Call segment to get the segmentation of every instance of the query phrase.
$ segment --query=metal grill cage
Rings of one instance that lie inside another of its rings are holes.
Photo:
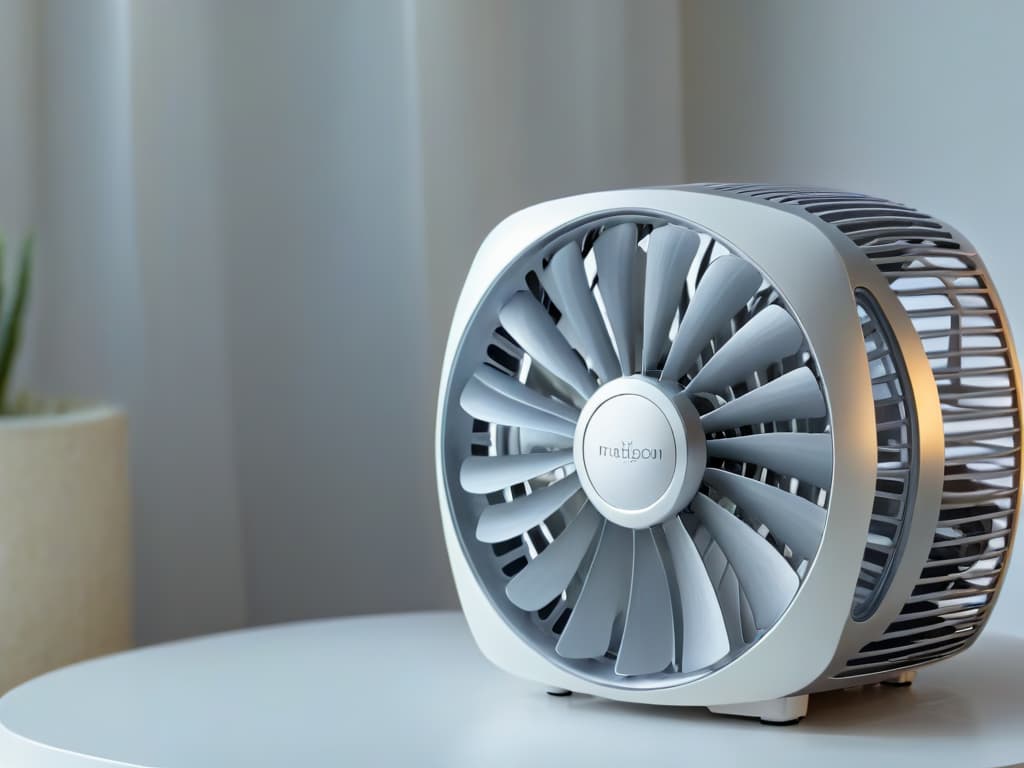
[[[964,238],[945,224],[917,210],[879,198],[836,191],[741,184],[715,184],[711,188],[783,206],[793,206],[831,226],[854,244],[881,272],[918,333],[937,385],[943,423],[945,462],[941,506],[930,552],[900,613],[881,635],[848,659],[840,677],[892,671],[940,659],[964,649],[983,626],[1002,579],[1014,529],[1019,496],[1020,450],[1020,413],[1014,358],[1003,314],[981,260]],[[876,393],[876,415],[879,438],[879,465],[872,530],[901,506],[906,507],[906,481],[914,467],[913,446],[904,439],[913,427],[903,415],[908,385],[899,372],[899,350],[887,337],[883,320],[864,302],[860,311],[873,377],[885,359],[892,372],[872,381],[886,390]],[[852,615],[867,609],[884,588],[884,564],[869,540]],[[898,538],[901,519],[891,519]]]

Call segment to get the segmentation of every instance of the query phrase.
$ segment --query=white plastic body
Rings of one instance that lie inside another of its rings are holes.
[[[804,584],[782,618],[759,642],[728,665],[703,677],[659,689],[608,685],[581,678],[535,650],[506,624],[473,574],[454,529],[440,461],[437,468],[444,532],[455,583],[468,624],[483,654],[502,669],[545,686],[593,694],[612,699],[666,705],[718,706],[782,698],[810,689],[829,670],[848,620],[874,496],[876,453],[875,417],[868,370],[849,271],[833,241],[811,222],[790,213],[748,201],[682,188],[658,188],[595,193],[543,203],[516,213],[497,226],[481,246],[457,304],[443,364],[436,448],[440,458],[444,439],[443,400],[458,347],[479,300],[514,257],[548,233],[581,218],[624,209],[690,221],[749,258],[767,274],[802,325],[817,362],[830,411],[834,445],[834,464],[830,508],[821,546]],[[939,410],[934,387],[918,406]]]

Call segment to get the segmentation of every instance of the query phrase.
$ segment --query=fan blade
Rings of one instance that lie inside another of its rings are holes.
[[[647,371],[657,367],[662,353],[667,345],[669,330],[676,311],[679,307],[688,271],[700,244],[699,235],[694,231],[675,225],[668,225],[656,229],[651,233],[648,246],[645,281],[642,359],[642,370]]]
[[[691,503],[691,507],[722,550],[736,574],[750,604],[758,627],[763,629],[771,626],[785,611],[799,587],[799,578],[785,558],[768,542],[738,518],[700,492]]]
[[[623,676],[646,674],[660,672],[673,662],[675,648],[675,636],[672,601],[665,568],[652,532],[648,529],[633,531],[633,572],[625,624],[615,666],[615,674]]]
[[[615,620],[625,603],[630,575],[630,559],[632,555],[632,539],[627,530],[606,521],[603,526],[600,540],[581,592],[556,646],[556,651],[561,657],[574,659],[599,658],[609,650]]]
[[[571,347],[578,350],[584,349],[578,333],[573,325],[572,320],[567,313],[563,312],[556,323],[556,327],[566,339]],[[540,280],[545,291],[560,311],[566,303],[557,283],[552,278],[550,270],[546,270],[541,273]]]
[[[833,455],[831,435],[824,433],[818,434],[786,432],[775,432],[709,440],[706,445],[709,456],[765,466],[776,472],[805,480],[821,488],[829,488],[831,484]]]
[[[573,438],[565,436],[519,427],[518,432],[518,454],[524,454],[539,451],[572,449],[573,444]]]
[[[724,255],[711,262],[697,285],[689,305],[680,322],[661,376],[662,380],[677,381],[692,367],[699,354],[715,334],[744,306],[760,287],[761,277],[757,269],[739,257],[732,255]]]
[[[568,320],[603,383],[619,376],[619,364],[585,272],[581,253],[577,243],[571,241],[553,256],[546,272],[556,286],[556,293],[561,299],[560,308]]]
[[[693,542],[698,552],[704,558],[712,542],[709,532],[702,526],[698,526],[692,535]],[[712,578],[712,583],[714,583],[713,574],[709,573]]]
[[[499,312],[499,320],[504,328],[531,357],[555,376],[563,380],[584,397],[589,397],[596,390],[596,384],[583,362],[556,327],[552,319],[538,302],[527,291],[520,291],[513,296]]]
[[[744,644],[740,605],[741,599],[738,578],[734,570],[730,567],[726,567],[717,589],[717,595],[724,621],[727,628],[727,637],[732,646],[739,647]]]
[[[477,525],[476,536],[479,541],[486,543],[495,543],[507,540],[520,535],[542,522],[563,506],[581,488],[578,476],[574,474],[526,495],[518,497],[509,502],[494,504],[486,507],[482,512]]]
[[[713,585],[693,541],[679,518],[675,517],[662,524],[671,557],[678,586],[683,617],[683,639],[680,671],[688,672],[709,666],[730,652],[730,644],[724,620]]]
[[[694,537],[695,546],[703,533],[707,540],[707,548],[702,557],[703,562],[712,584],[718,587],[728,566],[728,562],[723,551],[712,539],[706,527],[700,526]]]
[[[487,456],[469,456],[463,462],[460,469],[460,482],[464,490],[470,493],[484,494],[499,490],[520,483],[569,464],[573,461],[573,450],[558,450],[515,455]]]
[[[823,417],[826,413],[825,402],[814,374],[806,367],[801,367],[785,374],[725,404],[701,417],[702,426],[705,432],[711,433],[746,425],[768,423],[798,418]]]
[[[464,388],[460,397],[460,404],[464,411],[474,418],[482,421],[536,430],[563,436],[571,439],[574,435],[578,412],[575,408],[552,398],[543,395],[527,387],[519,381],[485,365],[480,367]]]
[[[637,255],[637,227],[631,223],[623,223],[605,230],[596,240],[594,246],[600,290],[614,338],[622,375],[631,375],[634,369],[634,334],[632,318],[633,314],[633,280]]]
[[[756,624],[753,617],[753,613],[748,600],[741,590],[739,597],[740,599],[741,634],[745,642],[751,642],[754,638],[757,632]]]
[[[761,369],[796,353],[803,343],[803,334],[796,322],[785,309],[777,305],[771,305],[755,315],[707,361],[685,388],[687,393],[706,392],[718,392],[744,378],[753,371]]]
[[[748,516],[765,524],[771,531],[776,540],[785,545],[799,558],[811,560],[817,551],[823,534],[826,514],[825,510],[808,500],[784,490],[741,475],[709,467],[705,472],[704,481],[732,500]]]
[[[601,517],[587,502],[563,532],[507,584],[506,593],[511,602],[523,610],[533,611],[542,608],[563,591],[579,568],[599,528]]]

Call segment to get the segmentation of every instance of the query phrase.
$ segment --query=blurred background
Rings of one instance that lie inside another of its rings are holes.
[[[534,201],[596,189],[713,180],[805,182],[888,196],[948,219],[969,236],[989,263],[1019,338],[1024,338],[1018,219],[1024,170],[1024,51],[1019,44],[1024,5],[1016,2],[647,0],[373,0],[296,0],[0,0],[0,230],[12,237],[37,232],[37,276],[19,382],[46,393],[122,403],[130,414],[135,506],[136,640],[144,643],[247,625],[309,617],[456,606],[441,537],[433,475],[432,432],[440,359],[451,311],[478,243],[502,217]],[[1013,567],[993,624],[1024,630],[1024,566]]]

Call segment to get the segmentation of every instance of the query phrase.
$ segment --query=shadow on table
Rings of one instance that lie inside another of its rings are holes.
[[[932,736],[968,737],[985,723],[990,731],[1001,726],[1024,728],[1024,639],[999,634],[987,637],[983,645],[969,649],[962,656],[938,666],[922,668],[913,687],[900,688],[877,685],[815,694],[811,697],[808,717],[792,732],[832,735],[844,734],[920,739]],[[734,727],[738,719],[713,715],[701,708],[675,708],[619,703],[592,697],[574,697],[572,709],[615,711],[616,717],[685,720],[706,727]],[[750,720],[750,728],[764,728],[758,722]]]

